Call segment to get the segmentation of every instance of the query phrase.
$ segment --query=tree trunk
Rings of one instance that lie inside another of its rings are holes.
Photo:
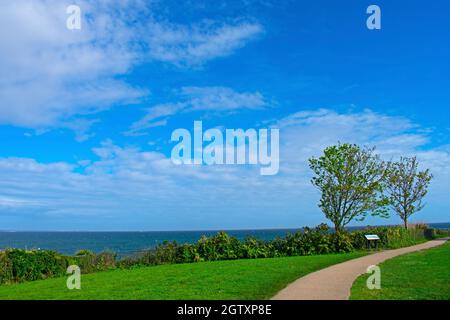
[[[404,221],[404,225],[405,229],[409,229],[408,228],[407,218],[405,218]]]
[[[335,233],[338,234],[341,232],[341,228],[340,225],[336,224],[335,225]]]

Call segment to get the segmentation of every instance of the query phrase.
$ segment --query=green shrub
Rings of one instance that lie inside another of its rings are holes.
[[[408,229],[398,226],[391,227],[369,227],[365,229],[351,232],[350,237],[354,248],[359,249],[367,248],[367,241],[364,236],[367,234],[377,234],[380,238],[378,245],[379,248],[393,249],[413,245],[424,241],[427,239],[426,232],[423,228],[412,228]]]
[[[37,280],[66,275],[66,270],[69,265],[78,265],[83,274],[106,270],[116,267],[116,254],[109,252],[105,252],[96,254],[85,252],[72,257],[64,256],[53,251],[47,250],[32,250],[8,249],[0,252],[0,284],[21,282]]]
[[[405,229],[401,227],[394,227],[388,229],[387,235],[388,239],[388,248],[398,248],[413,245],[426,240],[425,233],[423,229],[417,228]]]
[[[94,252],[90,251],[91,250],[81,249],[83,250],[78,250],[75,254],[75,256],[86,256],[91,255],[89,256],[95,255]]]
[[[30,251],[15,249],[8,249],[0,253],[0,283],[4,283],[28,281],[44,279],[50,277],[59,276],[65,273],[68,265],[68,259],[60,255],[53,251],[45,251],[34,250]]]
[[[272,246],[271,248],[270,242],[264,241],[251,237],[247,237],[243,242],[241,246],[240,253],[239,257],[249,259],[262,258],[266,258],[274,256]]]
[[[155,250],[155,255],[156,263],[159,264],[172,263],[176,263],[177,261],[177,244],[174,240],[173,242],[167,241],[163,241],[165,242],[161,245],[157,246]]]
[[[157,265],[158,263],[155,250],[148,250],[136,255],[122,259],[118,262],[118,266],[123,268],[127,268],[137,266],[142,266]]]
[[[9,259],[7,251],[1,251],[0,254],[0,284],[12,282],[13,280],[13,268],[12,264],[14,262],[10,259]]]
[[[297,232],[293,234],[287,234],[284,239],[278,238],[272,241],[269,246],[271,247],[272,251],[271,256],[288,256],[305,255],[324,254],[332,252],[331,237],[328,225],[322,224],[314,228],[309,228],[307,227],[303,228],[302,232]]]
[[[199,254],[197,250],[197,247],[193,244],[183,244],[179,246],[178,247],[176,253],[176,262],[178,263],[182,263],[197,262],[202,261],[202,259]]]
[[[330,240],[331,244],[332,252],[339,253],[344,253],[353,251],[354,249],[351,236],[346,232],[342,232],[338,233],[335,233],[330,236]]]
[[[432,238],[441,238],[450,237],[450,229],[431,229],[434,230],[433,236],[435,236]]]
[[[215,236],[211,237],[202,236],[197,243],[197,250],[200,257],[206,261],[225,260],[235,259],[239,258],[239,254],[241,250],[241,242],[236,238],[231,236],[224,232],[218,232]]]
[[[97,254],[87,253],[82,255],[78,255],[69,258],[70,264],[79,266],[82,274],[93,273],[93,272],[102,271],[115,268],[116,264],[116,254],[112,252],[104,252]]]
[[[387,248],[389,243],[388,238],[388,231],[389,227],[367,227],[367,229],[354,231],[350,233],[351,243],[352,241],[352,246],[356,249],[367,249],[367,240],[364,235],[371,234],[377,234],[380,238],[377,245],[380,248]]]

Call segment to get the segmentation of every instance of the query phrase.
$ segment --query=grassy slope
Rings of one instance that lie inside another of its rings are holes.
[[[392,259],[380,264],[381,272],[381,290],[371,290],[367,289],[366,282],[369,275],[363,275],[358,278],[353,285],[351,299],[360,299],[367,300],[371,299],[394,300],[409,300],[407,299],[422,300],[437,299],[450,300],[450,241],[443,245],[443,246],[402,256]]]
[[[85,275],[81,278],[81,290],[67,290],[66,285],[66,278],[58,278],[5,286],[0,286],[0,299],[264,299],[269,298],[289,283],[306,274],[325,267],[364,255],[364,253],[357,253],[264,259],[225,261],[145,267],[128,270],[116,270]]]

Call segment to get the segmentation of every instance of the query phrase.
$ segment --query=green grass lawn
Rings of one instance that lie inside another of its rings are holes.
[[[450,300],[450,242],[439,247],[405,255],[391,259],[379,265],[381,270],[381,290],[371,290],[367,289],[366,282],[369,275],[363,275],[358,278],[353,285],[352,290],[351,299],[366,300],[382,299],[383,300],[428,300],[432,299],[439,300]]]
[[[127,270],[115,270],[84,275],[81,279],[81,290],[67,290],[66,285],[66,278],[57,278],[11,285],[0,286],[0,299],[175,299],[266,299],[271,297],[281,289],[299,277],[322,268],[351,259],[363,256],[363,252],[324,255],[247,260],[240,260],[168,265],[138,268]]]

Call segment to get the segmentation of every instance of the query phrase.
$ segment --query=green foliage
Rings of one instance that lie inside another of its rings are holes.
[[[416,157],[409,158],[403,157],[397,162],[391,162],[388,166],[388,177],[387,190],[389,198],[389,203],[396,213],[403,221],[405,228],[408,228],[408,220],[411,215],[421,210],[424,206],[423,199],[428,193],[428,187],[433,176],[428,169],[421,171],[418,170],[418,162]]]
[[[240,251],[240,257],[248,259],[262,258],[266,258],[278,256],[274,254],[273,246],[268,242],[260,240],[251,237],[247,237],[244,241],[241,246]]]
[[[79,251],[76,256],[70,257],[59,254],[53,251],[45,250],[32,250],[8,249],[0,252],[0,284],[38,280],[65,275],[68,265],[78,265],[83,273],[89,273],[111,269],[116,266],[116,254],[109,252],[105,252],[96,254],[85,252],[82,255]]]
[[[55,252],[51,251],[30,251],[14,249],[9,249],[4,251],[0,252],[0,284],[5,283],[38,280],[61,275],[64,274],[68,265],[68,260]]]
[[[398,248],[413,245],[419,242],[423,242],[426,240],[424,230],[420,229],[406,229],[397,227],[395,228],[389,228],[387,234],[388,244],[388,248]]]
[[[350,252],[354,250],[354,248],[350,234],[346,232],[338,232],[340,233],[335,233],[330,236],[331,240],[330,238],[332,252],[339,253],[343,253]]]
[[[192,244],[183,244],[179,246],[178,246],[176,254],[176,262],[179,263],[199,262],[204,260],[200,258],[200,254],[198,253],[196,245]]]
[[[424,229],[418,228],[412,228],[407,230],[398,226],[393,227],[370,227],[364,230],[360,230],[352,232],[350,236],[352,244],[355,249],[363,249],[367,247],[367,241],[364,236],[366,234],[377,234],[380,238],[378,245],[379,248],[393,249],[413,245],[419,243],[431,238],[426,237],[426,233]]]
[[[278,249],[280,253],[288,256],[301,255],[305,255],[324,254],[333,252],[331,244],[331,234],[327,225],[322,224],[317,227],[312,229],[307,227],[303,228],[303,232],[298,232],[294,234],[288,234],[284,240],[278,243]]]
[[[94,255],[94,252],[90,251],[91,250],[81,249],[83,250],[78,250],[75,254],[75,256],[85,256]]]
[[[431,239],[441,238],[450,237],[450,231],[448,228],[447,230],[441,229],[427,229],[426,232],[426,234],[429,234]]]
[[[155,257],[156,261],[158,264],[171,263],[176,263],[177,259],[177,244],[174,240],[173,242],[169,241],[165,241],[162,245],[157,246],[155,250]]]
[[[116,264],[116,254],[112,252],[103,252],[98,254],[89,253],[84,255],[77,255],[73,257],[66,257],[70,263],[70,265],[78,265],[82,273],[90,273],[99,271],[103,271],[115,268]]]
[[[199,254],[204,260],[208,261],[223,260],[227,260],[240,258],[241,245],[240,241],[236,238],[230,236],[224,232],[219,232],[218,234],[210,238],[203,236],[197,243],[197,249]]]
[[[386,165],[374,152],[374,148],[362,148],[353,144],[340,144],[328,147],[324,150],[324,154],[318,158],[313,157],[309,161],[310,167],[315,174],[311,181],[314,186],[321,192],[321,197],[319,206],[327,218],[334,224],[336,232],[342,232],[344,227],[354,220],[362,221],[369,214],[376,216],[387,217],[388,215],[386,208],[387,200],[383,195],[383,190],[386,179]]]

